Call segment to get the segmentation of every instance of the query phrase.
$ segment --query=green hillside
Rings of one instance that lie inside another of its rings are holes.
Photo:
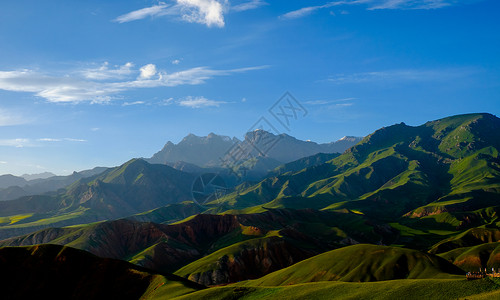
[[[464,275],[463,271],[450,263],[436,256],[409,249],[374,245],[358,244],[327,252],[313,257],[276,272],[272,273],[251,282],[255,286],[281,286],[320,281],[336,281],[363,282],[402,279],[450,278],[454,275]]]
[[[475,281],[467,281],[463,279],[407,279],[389,281],[357,283],[349,282],[318,282],[276,287],[258,287],[234,285],[222,287],[214,287],[183,296],[174,298],[179,300],[184,299],[243,299],[247,300],[252,299],[346,299],[379,299],[383,300],[404,299],[412,300],[431,299],[495,299],[500,293],[500,286],[496,280],[487,279]]]

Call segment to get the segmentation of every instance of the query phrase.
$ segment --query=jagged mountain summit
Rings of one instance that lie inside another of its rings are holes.
[[[184,138],[177,144],[168,141],[165,145],[162,150],[156,153],[149,159],[147,159],[148,162],[158,164],[175,163],[180,161],[201,166],[213,166],[219,164],[218,160],[222,157],[227,150],[231,148],[234,144],[240,142],[235,138],[231,138],[227,136],[223,136],[211,133],[208,136],[200,137],[193,134],[190,134]]]
[[[242,141],[235,137],[232,138],[212,133],[205,137],[201,137],[191,134],[187,136],[177,144],[168,141],[162,150],[156,153],[147,161],[151,163],[170,164],[180,162],[197,165],[203,167],[226,166],[226,162],[231,161],[240,164],[247,160],[259,158],[259,160],[263,158],[268,159],[265,163],[268,167],[267,171],[272,169],[280,164],[289,162],[319,153],[342,153],[363,139],[360,137],[345,137],[337,141],[328,143],[320,144],[314,142],[299,140],[286,134],[282,134],[276,135],[264,130],[259,129],[247,133]],[[235,159],[235,151],[239,156]]]

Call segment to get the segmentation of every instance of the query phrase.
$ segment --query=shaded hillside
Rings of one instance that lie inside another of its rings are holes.
[[[0,218],[6,221],[0,224],[0,238],[18,235],[51,226],[65,226],[75,224],[93,222],[108,219],[114,219],[131,215],[167,205],[191,199],[190,189],[193,179],[193,175],[179,171],[165,165],[152,165],[142,160],[132,160],[119,167],[109,169],[101,174],[88,178],[79,180],[58,194],[25,197],[14,200],[0,202]]]
[[[500,242],[500,229],[496,228],[472,228],[452,237],[442,240],[432,247],[429,251],[431,253],[437,254],[445,252],[458,248],[468,247],[475,246],[485,243]]]
[[[459,267],[467,271],[476,272],[485,268],[489,271],[493,268],[497,273],[500,267],[500,242],[496,242],[492,243],[488,243],[480,244],[475,246],[459,248],[454,249],[447,252],[441,253],[439,255]]]
[[[123,261],[99,258],[87,252],[71,248],[54,245],[39,245],[30,247],[10,247],[0,248],[0,267],[4,275],[1,282],[3,299],[26,299],[31,298],[62,299],[138,299],[146,293],[153,294],[155,288],[161,286],[164,291],[174,297],[202,289],[203,287],[173,275],[158,275]]]
[[[463,271],[440,257],[410,249],[373,245],[361,244],[345,247],[318,255],[276,272],[272,273],[252,282],[252,285],[273,286],[281,286],[320,281],[342,281],[359,282],[406,279],[447,278],[451,275],[464,275]]]

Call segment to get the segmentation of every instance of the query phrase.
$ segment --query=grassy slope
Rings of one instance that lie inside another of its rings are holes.
[[[318,255],[281,270],[274,272],[252,282],[252,286],[280,286],[319,281],[344,281],[359,282],[401,279],[450,278],[457,274],[464,274],[461,270],[441,258],[414,250],[392,247],[360,244],[331,251]]]
[[[211,288],[174,299],[186,299],[240,299],[244,300],[257,299],[385,299],[389,300],[396,299],[420,300],[425,299],[455,299],[465,297],[469,299],[493,299],[487,297],[500,295],[499,284],[493,280],[487,279],[475,281],[467,281],[463,279],[408,279],[377,282],[356,283],[346,282],[319,282],[300,284],[283,287],[242,287],[237,284],[231,286]],[[471,294],[475,297],[470,298]]]

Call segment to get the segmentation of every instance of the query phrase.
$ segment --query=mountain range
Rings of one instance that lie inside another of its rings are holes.
[[[309,141],[302,141],[285,134],[275,135],[261,129],[246,133],[243,142],[234,137],[223,136],[212,133],[205,137],[199,137],[191,133],[177,144],[168,141],[163,149],[146,160],[151,163],[168,164],[174,164],[180,162],[196,165],[200,167],[231,167],[238,166],[247,162],[254,169],[256,164],[247,161],[258,159],[264,162],[262,166],[257,166],[257,170],[269,171],[282,164],[320,153],[342,153],[362,139],[358,137],[345,137],[335,142],[320,144]]]
[[[74,182],[60,191],[0,202],[0,246],[15,249],[41,244],[55,244],[87,251],[100,257],[122,260],[148,270],[149,274],[174,274],[196,285],[178,299],[263,298],[296,298],[367,297],[384,294],[388,298],[425,298],[443,296],[450,299],[475,295],[494,298],[500,296],[499,286],[494,279],[466,281],[463,274],[485,268],[500,268],[500,218],[500,119],[490,113],[451,116],[414,127],[401,123],[378,129],[341,153],[313,150],[312,144],[286,136],[281,137],[262,131],[249,132],[242,142],[214,135],[202,138],[193,136],[177,145],[166,143],[164,157],[180,158],[183,150],[187,155],[177,161],[161,160],[162,164],[153,164],[141,159],[133,159],[122,165]],[[201,151],[211,143],[235,146],[248,156],[235,161],[232,171],[273,160],[281,162],[256,180],[250,180],[214,189],[206,178],[224,177],[223,166],[212,163],[223,147],[212,151]],[[200,180],[205,191],[210,200],[202,203],[194,200],[193,191],[197,191]],[[196,163],[183,160],[197,151],[211,154]],[[277,138],[279,142],[268,148],[269,141]]]

